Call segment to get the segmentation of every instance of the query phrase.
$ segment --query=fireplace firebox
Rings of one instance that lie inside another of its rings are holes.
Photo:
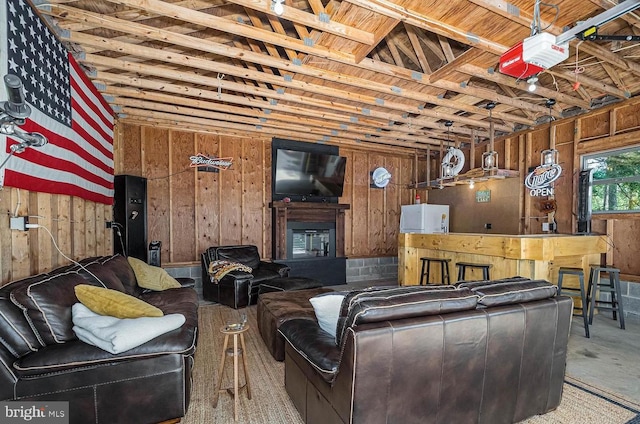
[[[333,203],[280,202],[275,201],[270,205],[274,208],[273,239],[273,259],[281,263],[285,263],[291,267],[291,276],[304,277],[316,279],[326,285],[341,284],[346,283],[346,260],[344,248],[345,229],[344,224],[344,211],[349,209],[349,205]]]
[[[330,257],[336,257],[335,245],[336,241],[335,230],[335,223],[312,222],[301,222],[291,221],[287,223],[287,258],[294,259],[306,259]]]

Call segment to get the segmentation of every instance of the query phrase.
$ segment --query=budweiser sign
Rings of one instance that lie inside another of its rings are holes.
[[[525,179],[525,185],[530,191],[530,196],[549,196],[554,194],[553,183],[560,177],[562,170],[561,166],[557,164],[551,165],[541,165],[535,168]]]
[[[202,171],[213,170],[216,172],[219,170],[226,170],[232,165],[233,161],[233,157],[221,158],[212,158],[200,153],[190,157],[191,162],[190,167],[195,167]]]

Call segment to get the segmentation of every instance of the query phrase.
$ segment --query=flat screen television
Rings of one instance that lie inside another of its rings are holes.
[[[339,197],[343,195],[344,178],[346,163],[346,158],[337,155],[295,150],[278,149],[276,155],[274,189],[274,194],[300,196],[333,197]]]

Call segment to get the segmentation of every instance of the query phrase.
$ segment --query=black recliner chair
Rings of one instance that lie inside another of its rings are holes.
[[[218,246],[208,248],[201,256],[203,291],[204,299],[216,302],[236,309],[257,303],[259,288],[261,283],[275,278],[288,277],[290,269],[287,265],[274,262],[262,261],[256,245],[238,245],[236,246]],[[225,260],[240,263],[251,268],[253,272],[249,273],[242,271],[232,271],[227,274],[216,283],[208,273],[209,265],[214,260]]]

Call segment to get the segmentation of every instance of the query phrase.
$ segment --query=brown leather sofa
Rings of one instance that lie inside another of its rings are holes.
[[[305,423],[311,424],[352,423],[482,423],[493,424],[518,422],[528,417],[553,410],[559,405],[562,394],[572,303],[569,297],[556,295],[556,287],[545,281],[518,281],[487,281],[433,289],[429,287],[408,287],[350,292],[344,299],[335,338],[320,328],[315,320],[293,319],[282,323],[279,330],[286,340],[285,355],[285,387]]]
[[[70,423],[156,423],[184,416],[189,405],[191,386],[191,375],[196,345],[198,300],[195,290],[185,287],[156,292],[145,291],[138,286],[135,275],[126,258],[117,255],[82,260],[85,270],[77,266],[68,266],[0,286],[0,400],[69,401]],[[139,298],[159,308],[166,314],[178,313],[185,316],[186,321],[181,327],[130,350],[115,355],[77,339],[72,329],[72,305],[78,301],[73,288],[79,284],[89,284],[118,290]]]
[[[236,309],[257,303],[260,284],[276,278],[287,277],[291,268],[284,264],[274,262],[262,261],[256,245],[236,245],[234,246],[220,246],[208,248],[201,256],[202,279],[203,285],[203,297],[207,300],[220,303]],[[217,260],[225,260],[242,264],[252,268],[251,273],[240,271],[231,271],[217,282],[213,282],[208,272],[210,262]]]

